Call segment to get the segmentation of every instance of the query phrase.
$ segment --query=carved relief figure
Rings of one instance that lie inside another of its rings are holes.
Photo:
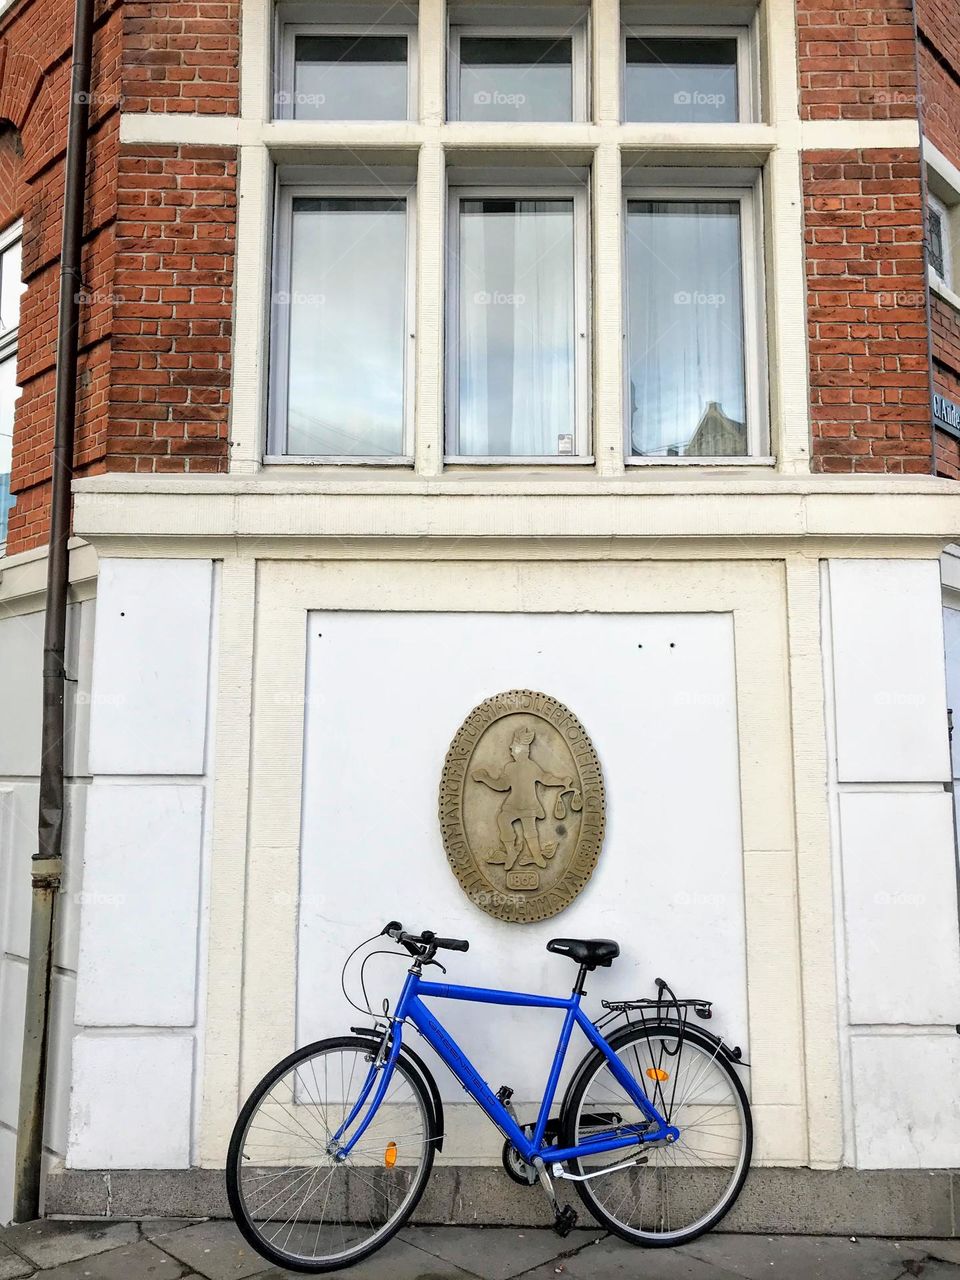
[[[533,864],[543,869],[556,850],[556,842],[541,843],[537,820],[546,817],[538,787],[571,789],[571,776],[557,776],[542,769],[531,756],[531,748],[536,735],[532,728],[525,725],[515,731],[510,747],[511,758],[496,776],[484,768],[475,770],[471,775],[474,782],[483,784],[498,792],[508,792],[498,811],[497,825],[502,847],[487,856],[486,862],[505,866],[508,873],[518,861],[520,866]]]

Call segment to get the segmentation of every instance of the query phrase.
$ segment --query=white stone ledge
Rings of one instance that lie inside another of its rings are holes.
[[[915,120],[871,121],[786,121],[776,126],[759,123],[700,125],[609,123],[518,124],[480,123],[276,121],[230,116],[124,112],[121,116],[120,136],[123,143],[166,145],[266,145],[282,154],[320,149],[415,150],[426,144],[441,144],[451,153],[528,151],[589,153],[602,144],[614,143],[627,152],[652,152],[660,159],[726,155],[763,157],[775,149],[856,150],[881,148],[907,149],[920,147],[920,128]]]
[[[92,542],[129,540],[132,548],[156,539],[250,539],[258,542],[344,540],[444,540],[534,541],[543,546],[562,540],[634,539],[649,543],[672,539],[715,545],[785,540],[894,541],[908,555],[910,541],[924,540],[923,554],[932,555],[955,539],[960,523],[960,486],[944,481],[839,483],[795,476],[776,483],[742,476],[726,483],[709,478],[682,483],[630,478],[613,482],[546,480],[521,484],[498,481],[495,489],[472,480],[396,481],[312,484],[241,477],[191,477],[188,490],[182,480],[103,476],[80,482],[76,487],[75,528]],[[114,502],[102,501],[111,483]]]

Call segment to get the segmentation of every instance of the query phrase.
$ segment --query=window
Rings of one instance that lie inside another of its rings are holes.
[[[352,190],[282,187],[278,203],[278,237],[273,306],[272,400],[271,454],[346,461],[397,459],[410,452],[407,428],[407,390],[412,321],[408,266],[412,197],[375,188]]]
[[[935,275],[949,287],[952,285],[952,271],[950,231],[950,211],[943,201],[931,194],[928,198],[927,217],[927,239],[929,264]]]
[[[287,23],[282,26],[280,44],[280,88],[276,96],[275,114],[281,118],[346,121],[379,121],[407,119],[413,115],[413,66],[414,30],[371,23],[361,27],[323,26]]]
[[[21,296],[25,287],[22,282],[21,250],[22,224],[18,223],[0,234],[0,551],[6,540],[9,512],[15,501],[10,492],[15,405],[19,392],[16,382],[17,342]]]
[[[447,451],[452,457],[554,460],[586,454],[587,375],[585,191],[499,191],[478,189],[457,191],[452,195],[450,309],[448,323]]]
[[[624,119],[632,122],[729,123],[750,119],[752,114],[750,42],[747,29],[717,28],[700,33],[680,30],[626,30],[624,42]]]
[[[451,35],[450,117],[463,121],[530,122],[562,122],[585,118],[585,30],[582,23],[574,29],[540,30],[453,28]]]
[[[722,190],[711,192],[674,191],[643,193],[627,201],[626,234],[627,375],[628,451],[638,458],[740,457],[759,454],[765,425],[764,388],[754,202],[753,192]]]

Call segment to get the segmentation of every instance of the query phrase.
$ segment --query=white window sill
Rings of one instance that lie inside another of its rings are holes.
[[[928,282],[931,290],[954,310],[960,313],[960,295],[944,282],[932,269],[928,267]]]
[[[529,456],[487,456],[465,455],[444,455],[444,466],[463,466],[467,467],[486,466],[574,466],[589,467],[595,465],[595,459],[592,455],[550,456],[541,455]]]
[[[776,458],[771,456],[761,457],[746,456],[712,457],[694,457],[690,456],[672,457],[627,456],[624,465],[645,467],[654,466],[663,466],[667,467],[686,466],[718,467],[725,466],[771,468],[776,465]]]
[[[411,456],[351,456],[315,455],[266,455],[263,459],[264,466],[274,467],[288,465],[297,466],[404,467],[413,467],[415,459]]]

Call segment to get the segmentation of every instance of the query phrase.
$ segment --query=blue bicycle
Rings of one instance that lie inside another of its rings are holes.
[[[568,1234],[578,1219],[574,1210],[556,1199],[555,1182],[571,1180],[595,1220],[636,1245],[681,1245],[715,1226],[733,1205],[746,1179],[753,1145],[750,1106],[737,1074],[742,1053],[688,1019],[711,1017],[710,1001],[677,998],[660,978],[655,999],[602,1002],[605,1012],[595,1023],[580,1008],[587,972],[611,965],[620,950],[613,940],[553,938],[546,950],[570,957],[580,966],[571,996],[560,998],[428,981],[421,974],[440,950],[467,951],[468,941],[407,932],[395,921],[381,931],[414,957],[395,1010],[368,1027],[303,1047],[276,1065],[255,1089],[239,1115],[230,1143],[226,1173],[230,1209],[246,1240],[272,1263],[314,1274],[358,1263],[386,1243],[414,1212],[444,1139],[443,1104],[426,1063],[404,1043],[405,1027],[414,1026],[504,1136],[503,1164],[510,1177],[524,1186],[540,1185],[548,1196],[560,1235]],[[424,1003],[427,997],[565,1011],[559,1041],[536,1119],[524,1122],[515,1113],[509,1086],[493,1091]],[[570,1079],[556,1117],[550,1116],[574,1026],[581,1029],[591,1048]]]

